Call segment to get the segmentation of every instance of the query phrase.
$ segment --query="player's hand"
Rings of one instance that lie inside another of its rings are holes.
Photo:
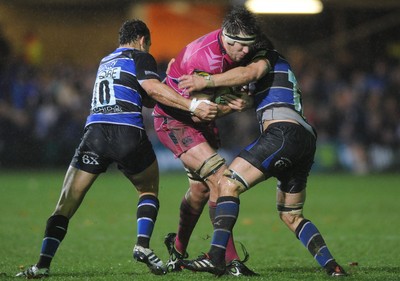
[[[199,75],[194,74],[192,75],[184,75],[179,78],[178,88],[182,89],[186,89],[188,92],[199,91],[205,88],[206,88],[208,81],[203,77]]]
[[[224,99],[225,99],[227,104],[231,109],[239,112],[244,111],[252,107],[254,102],[253,97],[248,94],[247,92],[241,91],[242,92],[237,92],[234,94],[228,94],[224,95]]]
[[[200,121],[211,121],[215,119],[217,115],[218,111],[218,107],[215,103],[207,101],[208,102],[200,102],[197,106],[193,113],[194,115],[200,119]]]

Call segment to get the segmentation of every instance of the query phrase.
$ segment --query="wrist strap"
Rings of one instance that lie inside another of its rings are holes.
[[[196,109],[199,105],[199,104],[203,102],[209,104],[210,104],[210,101],[208,100],[203,100],[205,99],[199,100],[196,99],[198,98],[193,98],[190,105],[189,111],[190,111],[193,115]]]

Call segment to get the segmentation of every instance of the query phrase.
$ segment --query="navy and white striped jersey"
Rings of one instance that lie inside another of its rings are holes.
[[[85,126],[95,123],[101,123],[132,126],[137,128],[144,129],[142,110],[142,98],[148,95],[140,85],[142,81],[149,79],[156,79],[160,81],[160,77],[157,73],[157,65],[153,56],[145,52],[130,48],[117,48],[116,50],[101,60],[98,70],[94,86],[90,114],[87,119]]]
[[[257,113],[260,113],[265,110],[274,107],[287,107],[296,111],[300,116],[304,118],[303,114],[301,92],[298,86],[297,81],[289,63],[284,57],[274,50],[264,50],[255,57],[266,57],[270,62],[272,69],[263,77],[259,80],[251,84],[250,87],[254,96],[254,103]]]

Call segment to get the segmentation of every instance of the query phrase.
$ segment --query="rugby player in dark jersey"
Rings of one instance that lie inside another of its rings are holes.
[[[166,269],[163,263],[149,247],[151,237],[159,208],[158,194],[159,184],[159,171],[155,153],[145,131],[142,113],[142,106],[155,106],[152,98],[161,103],[183,110],[189,111],[201,119],[208,121],[212,120],[217,114],[217,105],[210,102],[202,102],[186,99],[161,82],[157,72],[156,60],[148,53],[151,43],[150,32],[145,23],[139,20],[128,20],[121,26],[119,33],[119,47],[101,60],[96,77],[93,92],[90,114],[87,119],[84,134],[66,173],[59,200],[53,213],[47,221],[44,237],[38,262],[24,271],[20,272],[16,276],[31,278],[48,277],[51,262],[59,246],[67,232],[69,221],[78,209],[90,187],[100,174],[106,172],[110,164],[116,163],[119,169],[131,182],[140,194],[137,206],[137,236],[133,251],[133,259],[145,263],[154,274],[166,274]]]
[[[206,81],[202,77],[194,76],[184,76],[180,78],[180,87],[192,90],[200,90],[208,86],[238,86],[250,83],[249,90],[254,99],[254,105],[261,130],[260,136],[245,148],[233,161],[225,171],[220,181],[220,193],[217,201],[216,218],[214,225],[214,231],[209,252],[196,259],[185,263],[186,268],[196,271],[204,271],[219,275],[224,274],[226,270],[224,259],[227,242],[239,214],[239,195],[259,183],[273,177],[277,178],[277,208],[280,218],[308,250],[321,267],[331,276],[343,276],[347,274],[335,260],[329,250],[321,234],[314,224],[303,216],[303,208],[306,197],[306,185],[308,176],[314,161],[317,135],[314,129],[306,120],[303,114],[301,93],[295,76],[287,60],[275,50],[266,36],[260,35],[254,45],[254,51],[251,55],[251,63],[244,67],[238,67],[222,74],[216,74]]]

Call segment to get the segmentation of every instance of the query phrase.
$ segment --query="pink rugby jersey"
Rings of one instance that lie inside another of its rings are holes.
[[[182,75],[191,74],[195,72],[205,72],[211,74],[216,74],[224,72],[236,66],[236,64],[228,55],[225,50],[221,41],[221,36],[222,30],[218,29],[201,37],[198,39],[188,44],[177,56],[174,63],[171,65],[169,73],[166,79],[166,84],[172,88],[181,95],[188,99],[189,95],[184,89],[178,89],[178,80]],[[161,109],[158,103],[154,109],[154,115],[166,115],[163,104]],[[169,115],[173,114],[168,110]]]

